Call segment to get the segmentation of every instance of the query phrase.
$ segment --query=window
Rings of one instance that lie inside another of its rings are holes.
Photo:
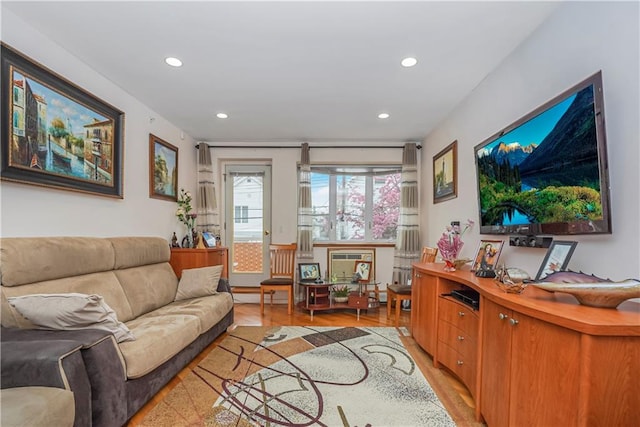
[[[311,189],[313,224],[313,241],[355,241],[359,242],[386,241],[395,241],[400,202],[400,167],[311,167]]]
[[[238,224],[243,223],[248,223],[248,206],[239,206],[237,205],[233,208],[235,208],[234,222]]]

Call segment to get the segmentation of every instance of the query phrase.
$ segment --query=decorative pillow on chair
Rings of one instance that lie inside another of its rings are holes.
[[[90,295],[77,293],[66,293],[62,294],[34,294],[8,298],[8,302],[23,316],[36,325],[43,328],[61,330],[96,329],[105,330],[114,334],[118,342],[134,340],[136,339],[127,326],[118,320],[115,312],[104,301],[102,296],[94,294]]]
[[[181,278],[179,282],[175,301],[199,297],[217,294],[217,289],[223,267],[221,264],[217,266],[207,267],[183,270]]]

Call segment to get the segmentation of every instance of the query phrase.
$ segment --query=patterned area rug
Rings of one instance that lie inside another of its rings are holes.
[[[273,327],[237,327],[171,391],[140,423],[145,426],[392,426],[456,426],[455,422],[426,379],[405,347],[396,329],[381,327],[358,328],[350,327]]]

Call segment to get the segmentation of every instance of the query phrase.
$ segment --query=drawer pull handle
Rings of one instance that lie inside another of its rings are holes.
[[[465,339],[464,336],[457,336],[457,338],[459,341],[463,341]]]
[[[499,319],[502,320],[507,319],[508,317],[508,316],[502,313],[499,313]]]
[[[458,312],[459,317],[464,317],[465,315],[465,313],[461,311]]]
[[[463,365],[464,362],[460,360],[458,360],[457,363],[458,366]]]
[[[512,319],[509,320],[509,322],[512,323],[510,324],[514,326],[518,324],[520,322],[517,320],[512,318]]]

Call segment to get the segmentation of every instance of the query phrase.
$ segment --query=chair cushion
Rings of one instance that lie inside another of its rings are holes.
[[[405,294],[410,295],[411,293],[411,286],[407,285],[394,284],[387,287],[387,289],[399,294]]]
[[[271,278],[265,280],[261,282],[261,285],[293,285],[293,280],[288,278]]]

